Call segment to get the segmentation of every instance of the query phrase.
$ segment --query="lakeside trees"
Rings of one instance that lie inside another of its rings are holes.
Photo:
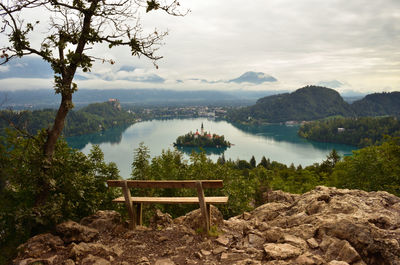
[[[400,123],[395,117],[370,117],[350,118],[339,117],[335,118],[307,123],[301,126],[298,133],[302,137],[311,140],[323,142],[327,142],[347,144],[360,147],[364,147],[378,143],[383,139],[384,135],[395,136],[400,136]]]
[[[135,116],[119,109],[111,102],[106,102],[102,103],[91,104],[77,111],[71,110],[65,121],[65,125],[63,129],[63,136],[66,137],[87,134],[105,130],[110,128],[132,124],[135,120]],[[50,126],[56,112],[55,110],[45,109],[46,110],[25,111],[17,112],[6,110],[0,111],[0,135],[6,136],[5,130],[10,127],[8,122],[12,122],[15,127],[26,130],[29,134],[34,135],[39,131]]]

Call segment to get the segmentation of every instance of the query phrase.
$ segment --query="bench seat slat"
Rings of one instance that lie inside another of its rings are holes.
[[[198,181],[186,180],[164,181],[157,181],[147,180],[149,181],[141,180],[127,180],[127,186],[130,188],[192,188],[196,188],[196,182]],[[223,180],[199,180],[202,184],[202,188],[223,188]],[[123,187],[123,182],[125,181],[119,180],[108,180],[107,183],[109,187]]]
[[[199,198],[197,197],[131,197],[133,203],[151,203],[172,204],[194,204],[199,203]],[[226,204],[228,201],[228,197],[222,196],[218,197],[205,197],[205,202],[208,204]],[[112,201],[118,203],[122,203],[126,202],[124,197],[120,197],[115,199]]]

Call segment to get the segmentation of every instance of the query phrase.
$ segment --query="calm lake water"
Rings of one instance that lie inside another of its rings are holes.
[[[142,142],[149,147],[152,158],[161,154],[162,150],[173,149],[173,143],[177,137],[200,128],[203,122],[205,131],[222,135],[235,145],[225,150],[211,149],[206,150],[210,158],[215,161],[224,153],[225,158],[234,160],[239,159],[250,160],[251,156],[255,156],[257,163],[261,160],[262,156],[288,165],[292,164],[306,166],[324,160],[332,149],[336,149],[340,155],[349,155],[355,147],[346,145],[326,143],[320,143],[308,141],[297,136],[298,126],[275,125],[247,126],[232,124],[225,121],[214,121],[203,118],[195,119],[180,119],[154,120],[137,123],[125,128],[116,128],[100,133],[67,138],[69,145],[80,150],[86,154],[88,154],[93,144],[98,144],[104,153],[105,160],[109,162],[114,161],[119,168],[121,176],[127,179],[130,175],[134,149]],[[183,149],[186,159],[191,152],[191,149]]]

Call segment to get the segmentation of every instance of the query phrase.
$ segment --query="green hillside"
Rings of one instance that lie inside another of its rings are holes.
[[[118,101],[113,102],[96,103],[88,105],[88,106],[77,111],[72,111],[68,114],[63,132],[63,135],[67,137],[70,136],[87,134],[123,125],[134,123],[134,117],[130,114],[122,110]],[[56,110],[46,109],[47,110],[25,111],[20,112],[5,110],[0,112],[0,135],[5,135],[5,128],[9,128],[9,122],[11,122],[17,127],[25,130],[31,134],[36,134],[38,130],[52,126],[56,112]]]
[[[322,142],[328,142],[346,144],[361,147],[369,146],[380,142],[384,139],[384,135],[400,137],[400,122],[394,117],[387,116],[385,117],[367,117],[349,118],[339,117],[323,120],[310,122],[302,125],[299,129],[298,136],[311,140]]]
[[[347,116],[353,116],[354,113],[350,105],[343,100],[339,93],[332,89],[316,86],[307,86],[302,88],[301,88],[292,93],[288,93],[270,96],[259,99],[255,105],[237,110],[232,111],[229,115],[229,120],[238,122],[249,121],[256,121],[273,123],[277,122],[292,121],[314,120],[336,115]]]
[[[380,116],[387,115],[400,116],[400,92],[394,92],[388,93],[385,92],[381,93],[376,93],[367,95],[363,99],[356,101],[351,105],[353,109],[358,116]]]

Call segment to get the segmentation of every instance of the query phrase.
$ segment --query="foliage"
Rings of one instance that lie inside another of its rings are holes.
[[[134,150],[134,155],[132,165],[132,173],[131,175],[133,179],[144,180],[148,179],[150,166],[149,163],[150,154],[149,147],[145,146],[143,142],[141,142],[138,148]]]
[[[385,92],[380,93],[375,93],[367,95],[366,97],[360,100],[353,102],[352,107],[358,116],[376,116],[391,115],[395,116],[400,117],[400,92],[391,92],[389,93]]]
[[[400,116],[400,92],[382,93],[376,93],[368,95],[364,98],[351,104],[346,103],[336,90],[323,87],[315,86],[307,86],[297,90],[292,93],[288,93],[269,96],[259,99],[255,105],[239,109],[234,109],[229,112],[228,117],[230,121],[242,123],[272,123],[290,121],[305,121],[316,120],[336,116],[352,117],[361,116],[381,116],[385,115]]]
[[[106,102],[102,103],[96,103],[88,105],[88,106],[77,111],[70,111],[69,115],[67,116],[63,133],[65,137],[88,134],[108,129],[115,127],[134,123],[134,116],[122,110],[116,105],[111,102]],[[0,135],[6,136],[5,129],[10,127],[10,122],[16,127],[26,130],[29,134],[35,134],[40,130],[44,128],[49,128],[56,113],[56,110],[46,109],[45,110],[25,111],[18,112],[7,110],[0,111]]]
[[[350,118],[337,117],[335,118],[307,123],[301,126],[298,133],[302,137],[312,140],[324,142],[342,143],[362,147],[378,143],[382,140],[384,135],[396,136],[400,136],[400,123],[395,117],[384,117],[376,118],[372,117]]]
[[[333,173],[329,179],[329,184],[335,186],[343,188],[358,189],[369,191],[378,191],[380,190],[387,191],[400,197],[400,138],[387,138],[385,142],[378,146],[370,146],[353,152],[353,155],[345,158],[335,166]]]
[[[198,134],[189,133],[182,136],[179,136],[174,144],[175,146],[198,147],[230,147],[230,142],[225,140],[224,136],[223,135],[219,135],[213,134],[212,136],[206,133],[204,135]]]
[[[297,121],[321,119],[330,116],[340,115],[347,116],[353,116],[353,111],[348,103],[346,103],[336,91],[328,88],[315,86],[307,86],[294,91],[296,92],[269,96],[259,99],[255,105],[237,110],[234,110],[229,113],[228,118],[230,121],[239,122],[265,122],[272,123],[288,121]]]
[[[42,169],[43,153],[41,147],[45,139],[45,133],[41,132],[36,136],[28,138],[20,136],[14,131],[10,131],[7,139],[2,139],[0,147],[0,233],[0,253],[4,253],[4,258],[9,257],[15,250],[17,246],[29,237],[38,233],[53,229],[55,224],[68,219],[76,220],[89,215],[100,209],[114,209],[111,200],[117,196],[117,191],[106,189],[106,180],[119,178],[117,166],[113,163],[105,164],[103,154],[98,146],[94,146],[88,156],[74,149],[69,148],[64,140],[57,141],[52,167],[44,174]],[[48,191],[45,198],[36,196],[44,190]],[[50,183],[51,187],[45,187],[46,183]],[[6,260],[0,260],[1,265]]]

